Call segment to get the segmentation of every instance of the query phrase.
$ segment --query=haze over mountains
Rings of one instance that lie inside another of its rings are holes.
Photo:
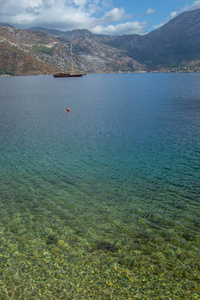
[[[1,24],[0,31],[0,74],[24,75],[33,74],[50,74],[60,70],[71,71],[73,66],[74,70],[90,73],[131,72],[141,72],[170,71],[177,72],[181,71],[200,72],[200,9],[197,10],[188,11],[181,14],[160,28],[143,36],[139,35],[124,35],[116,37],[111,36],[94,34],[87,30],[75,30],[64,32],[58,30],[35,27],[28,30],[17,29],[7,24]],[[71,53],[71,43],[73,51]]]

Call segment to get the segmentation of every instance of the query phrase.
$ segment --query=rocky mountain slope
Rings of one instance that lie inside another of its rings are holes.
[[[28,31],[24,30],[17,29],[10,27],[0,27],[0,74],[22,75],[33,74],[48,74],[51,72],[55,72],[59,70],[55,63],[53,66],[52,62],[49,58],[56,47],[57,43],[53,37],[45,35],[39,32],[31,35]]]
[[[184,63],[188,64],[189,62],[200,61],[200,9],[196,10],[188,11],[181,14],[160,28],[144,36],[134,35],[121,36],[107,43],[110,45],[120,49],[124,49],[129,56],[153,69],[160,67],[168,67],[179,66]]]
[[[17,29],[10,27],[0,26],[0,74],[26,75],[29,74],[50,74],[59,71],[72,71],[72,60],[73,62],[73,70],[78,72],[82,71],[87,73],[108,72],[132,72],[136,70],[141,70],[145,68],[144,66],[125,54],[123,50],[117,49],[105,44],[99,42],[87,36],[79,37],[75,36],[75,39],[68,39],[61,37],[57,38],[46,33],[39,31]]]
[[[40,27],[33,27],[28,29],[29,30],[33,31],[37,31],[41,32],[46,33],[55,37],[59,37],[64,39],[68,41],[72,41],[75,39],[82,37],[90,38],[91,39],[100,42],[107,42],[113,40],[115,37],[107,35],[98,34],[94,34],[88,30],[86,29],[77,29],[69,31],[64,32],[62,31]]]
[[[115,37],[94,34],[87,30],[75,30],[64,32],[58,30],[35,27],[28,30],[17,29],[7,24],[0,24],[0,44],[0,74],[12,74],[16,75],[39,74],[50,74],[59,71],[72,71],[72,65],[75,72],[97,73],[120,72],[171,71],[175,72],[179,71],[200,72],[200,9],[191,11],[184,12],[160,28],[144,36],[136,35],[126,35]]]

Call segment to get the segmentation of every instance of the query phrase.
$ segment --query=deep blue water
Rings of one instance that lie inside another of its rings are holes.
[[[2,256],[6,253],[19,271],[20,267],[11,253],[20,252],[23,260],[32,261],[28,258],[31,250],[40,253],[42,244],[44,248],[49,234],[55,234],[62,245],[70,236],[73,241],[69,246],[83,252],[98,242],[104,240],[118,246],[118,255],[124,255],[128,260],[133,254],[133,239],[141,232],[138,243],[142,248],[135,252],[136,260],[140,261],[145,254],[143,250],[147,244],[141,240],[143,236],[148,240],[149,234],[155,235],[159,241],[156,247],[159,253],[177,265],[177,261],[163,254],[168,247],[170,253],[174,252],[178,255],[183,252],[188,263],[188,269],[192,270],[191,260],[198,261],[199,231],[200,145],[200,74],[108,74],[106,75],[88,75],[81,78],[62,78],[56,79],[51,76],[36,76],[0,78],[0,181],[1,185],[0,200],[0,227],[8,237],[1,240]],[[33,242],[22,247],[22,238]],[[191,275],[188,280],[196,283],[196,277]],[[29,276],[39,276],[30,269]],[[118,291],[115,297],[123,298]],[[145,268],[150,268],[152,261]],[[70,112],[65,111],[68,105]],[[48,267],[53,270],[55,265]],[[130,292],[127,297],[134,295]]]

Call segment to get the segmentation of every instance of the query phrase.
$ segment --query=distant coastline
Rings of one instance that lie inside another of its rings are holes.
[[[89,73],[90,75],[99,74],[154,74],[171,73],[178,73],[176,74],[185,73],[183,74],[192,73],[200,73],[200,68],[196,69],[192,69],[178,70],[166,70],[168,69],[160,70],[147,71],[143,71],[127,72],[105,72]],[[54,75],[51,73],[39,73],[35,74],[31,73],[26,73],[28,74],[18,74],[14,75],[6,74],[2,74],[1,73],[0,78],[9,77],[27,76],[42,76],[40,75],[46,76],[44,75],[49,76]]]

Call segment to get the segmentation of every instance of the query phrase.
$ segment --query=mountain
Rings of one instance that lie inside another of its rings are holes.
[[[96,41],[101,42],[107,42],[114,39],[115,37],[107,35],[98,34],[94,34],[88,30],[86,29],[78,29],[67,31],[64,32],[64,31],[57,30],[44,28],[42,27],[32,27],[27,30],[36,31],[37,31],[49,34],[53,36],[62,38],[68,41],[72,41],[77,38],[83,37],[90,38]]]
[[[49,29],[41,27],[32,27],[27,30],[41,32],[57,37],[59,36],[64,32],[62,31],[53,29]]]
[[[141,63],[146,64],[150,68],[157,68],[160,66],[177,66],[183,63],[188,63],[193,61],[200,60],[200,9],[196,10],[188,11],[181,14],[160,28],[144,36],[134,35],[125,35],[108,42],[110,46],[125,50],[128,55]]]
[[[58,30],[34,27],[27,30],[17,29],[7,24],[0,25],[0,74],[28,75],[29,74],[51,74],[58,71],[72,71],[72,58],[73,62],[74,71],[90,73],[133,72],[200,72],[200,9],[196,10],[188,11],[181,14],[163,26],[143,36],[137,35],[124,35],[116,37],[94,34],[85,29],[80,29],[63,32]],[[71,53],[71,45],[73,50]]]
[[[103,42],[104,43],[112,40],[116,37],[108,36],[110,35],[94,34],[89,31],[90,30],[84,29],[78,29],[74,30],[68,31],[62,33],[60,36],[61,37],[69,41],[73,41],[74,39],[82,37],[89,38],[95,41],[99,42]]]
[[[7,27],[9,27],[14,28],[14,27],[7,23],[4,23],[0,22],[0,26]]]
[[[100,73],[125,72],[129,72],[145,70],[145,66],[139,63],[124,53],[124,51],[116,49],[87,37],[80,37],[72,41],[73,48],[76,54],[80,59],[82,65],[83,63],[85,67],[84,70],[89,73]]]
[[[117,49],[105,44],[96,41],[88,37],[78,37],[71,41],[69,41],[62,37],[58,38],[40,31],[25,30],[2,26],[0,29],[0,54],[1,58],[0,63],[0,74],[24,75],[33,74],[49,74],[63,70],[64,71],[72,71],[72,57],[73,59],[73,63],[74,71],[92,73],[102,72],[106,73],[111,72],[132,72],[136,70],[142,70],[146,67],[126,55],[123,50]],[[71,45],[73,45],[73,53],[71,53]]]
[[[1,56],[0,65],[0,74],[21,75],[25,75],[30,74],[34,75],[39,74],[50,74],[48,73],[59,71],[59,68],[55,65],[53,65],[51,60],[47,58],[52,55],[53,50],[56,46],[56,41],[50,36],[45,35],[41,33],[31,33],[25,30],[16,29],[12,27],[0,27],[0,58]]]

